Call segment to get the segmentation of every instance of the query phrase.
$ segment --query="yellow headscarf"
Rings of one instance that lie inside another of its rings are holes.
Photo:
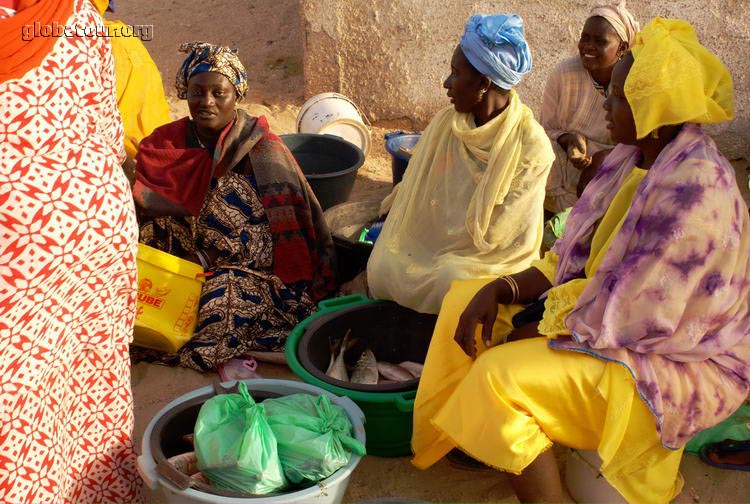
[[[661,126],[679,124],[686,122],[718,124],[734,117],[733,82],[728,70],[717,57],[700,44],[693,27],[683,20],[664,19],[657,17],[645,25],[637,36],[632,51],[634,63],[625,82],[624,91],[634,116],[638,139],[642,138]]]
[[[104,16],[104,14],[106,10],[109,5],[109,0],[92,0],[92,2],[101,15]]]

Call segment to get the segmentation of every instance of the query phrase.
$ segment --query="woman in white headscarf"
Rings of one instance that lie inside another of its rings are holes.
[[[558,213],[574,204],[586,183],[594,176],[596,167],[601,161],[604,153],[613,147],[606,124],[603,106],[614,65],[632,44],[639,29],[639,24],[625,6],[625,0],[597,6],[592,9],[584,25],[578,44],[578,54],[561,62],[553,71],[546,84],[540,121],[552,141],[556,158],[548,178],[545,209],[553,213]]]
[[[451,59],[451,73],[444,84],[453,105],[440,111],[428,126],[416,147],[403,181],[398,186],[386,221],[368,262],[367,275],[371,294],[376,298],[393,300],[402,305],[424,313],[438,313],[442,299],[453,281],[520,271],[537,258],[542,236],[544,188],[553,155],[549,140],[531,112],[512,89],[532,67],[532,59],[524,37],[522,19],[516,15],[474,15],[468,21],[465,32]]]

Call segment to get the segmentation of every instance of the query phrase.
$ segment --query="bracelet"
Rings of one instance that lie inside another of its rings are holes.
[[[502,276],[499,278],[507,283],[511,290],[512,294],[512,298],[509,304],[517,304],[519,300],[520,294],[518,285],[515,279],[511,276]]]
[[[209,269],[210,265],[210,263],[207,256],[203,251],[197,249],[195,250],[195,254],[204,269],[204,270]]]

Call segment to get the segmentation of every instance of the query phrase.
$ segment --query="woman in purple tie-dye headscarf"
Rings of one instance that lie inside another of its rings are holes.
[[[555,442],[577,449],[599,451],[602,476],[630,502],[668,502],[682,490],[678,470],[684,444],[697,432],[720,422],[740,406],[750,389],[750,220],[731,166],[698,124],[732,119],[734,91],[729,73],[717,58],[700,45],[692,27],[684,21],[655,18],[638,34],[632,50],[615,67],[605,108],[611,134],[618,143],[571,212],[565,234],[550,253],[523,272],[497,278],[455,283],[443,304],[422,375],[414,409],[413,464],[425,469],[457,447],[484,464],[512,473],[511,482],[521,502],[560,502],[563,497],[554,456],[549,447]],[[536,306],[539,296],[546,297],[539,321],[524,304]]]

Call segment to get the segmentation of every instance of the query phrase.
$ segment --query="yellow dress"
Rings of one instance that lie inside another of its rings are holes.
[[[160,73],[142,41],[138,37],[111,37],[112,51],[115,67],[118,108],[122,117],[125,135],[125,149],[128,157],[134,158],[141,139],[151,134],[155,128],[171,121],[169,113],[169,107],[165,97]],[[105,24],[112,27],[117,26],[120,31],[129,29],[120,21],[105,20]]]
[[[154,129],[171,121],[168,103],[167,103],[159,70],[142,41],[133,35],[132,29],[120,21],[104,19],[109,4],[109,0],[93,0],[94,5],[103,19],[109,33],[115,69],[115,78],[118,109],[122,117],[125,136],[125,150],[128,157],[134,160],[140,140],[152,133]]]
[[[603,462],[600,470],[607,480],[630,502],[669,502],[682,489],[682,480],[678,473],[682,449],[674,451],[662,446],[653,415],[638,394],[629,370],[623,366],[582,353],[549,349],[546,338],[533,338],[485,348],[477,327],[476,340],[479,356],[473,362],[453,340],[458,318],[475,293],[493,279],[454,282],[444,300],[419,386],[414,410],[413,463],[422,470],[435,463],[455,446],[494,468],[518,474],[554,442],[576,449],[597,450]],[[591,253],[585,268],[586,277],[593,275],[610,243],[622,224],[636,190],[647,171],[636,168],[628,176],[601,220],[592,239]],[[577,279],[549,290],[540,332],[549,338],[569,333],[564,325],[564,318],[574,305],[587,280]],[[493,345],[512,329],[510,319],[521,306],[501,306],[493,331]],[[533,265],[552,281],[557,261],[555,253],[548,253]]]

